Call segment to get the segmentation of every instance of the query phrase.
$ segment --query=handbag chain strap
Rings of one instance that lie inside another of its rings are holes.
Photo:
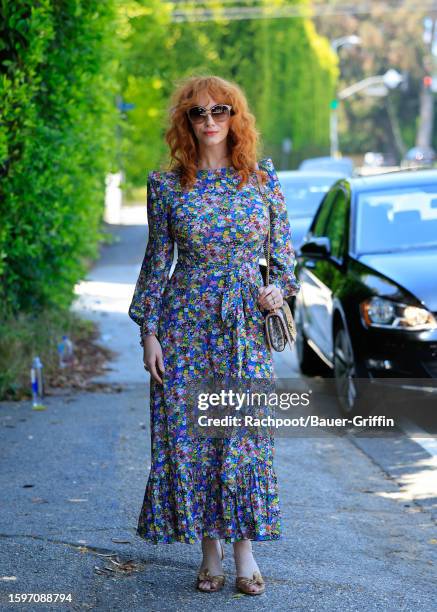
[[[268,239],[266,257],[266,277],[265,286],[268,286],[269,282],[270,257],[270,207],[268,202],[265,196],[265,189],[258,174],[256,174],[258,185],[262,198],[267,204],[269,214],[268,235]],[[256,169],[259,169],[258,163],[256,163]]]

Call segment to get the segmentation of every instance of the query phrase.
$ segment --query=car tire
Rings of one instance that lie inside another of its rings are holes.
[[[368,379],[369,375],[366,369],[358,364],[355,359],[351,341],[347,330],[342,323],[336,329],[334,335],[334,366],[333,371],[337,395],[337,399],[340,411],[344,417],[352,417],[358,415],[366,416],[370,414],[372,408],[368,392],[369,388],[363,379]]]

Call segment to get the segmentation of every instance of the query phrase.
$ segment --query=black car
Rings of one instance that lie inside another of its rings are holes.
[[[298,332],[296,347],[301,371],[308,375],[320,374],[322,362],[330,368],[336,379],[337,388],[354,391],[354,379],[387,377],[398,378],[437,378],[437,170],[400,172],[361,178],[340,179],[329,191],[321,203],[298,253],[297,273],[302,288],[295,301],[295,315]],[[353,392],[347,392],[348,402],[342,405],[343,412],[352,414],[357,408]]]

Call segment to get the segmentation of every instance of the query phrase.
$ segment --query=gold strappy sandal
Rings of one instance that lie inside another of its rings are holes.
[[[225,577],[223,574],[211,576],[208,568],[206,568],[200,572],[197,577],[197,583],[196,585],[197,589],[203,592],[211,593],[216,592],[222,589],[225,583]],[[206,581],[210,583],[210,588],[201,588],[199,583]],[[221,559],[223,562],[224,556],[224,548],[222,543],[220,540],[221,552]]]
[[[248,595],[259,595],[265,592],[265,583],[260,573],[255,571],[252,578],[244,577],[236,577],[236,588],[241,592]],[[257,587],[257,591],[253,591],[249,588],[255,585]]]

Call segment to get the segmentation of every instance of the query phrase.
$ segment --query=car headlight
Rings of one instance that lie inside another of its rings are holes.
[[[395,302],[384,298],[377,297],[373,297],[364,301],[360,305],[361,315],[364,323],[368,326],[396,329],[402,329],[414,331],[436,329],[437,327],[437,322],[432,313],[423,308]]]

